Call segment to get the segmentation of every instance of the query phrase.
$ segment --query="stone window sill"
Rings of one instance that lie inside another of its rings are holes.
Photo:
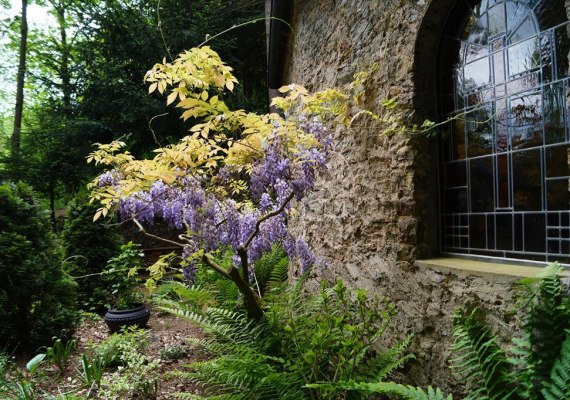
[[[440,257],[414,261],[414,265],[420,268],[428,269],[434,269],[449,272],[460,272],[481,276],[510,277],[522,278],[527,277],[535,277],[542,267],[538,266],[528,266],[517,264],[485,261],[479,260],[456,257]],[[570,279],[570,271],[566,270],[561,274]]]

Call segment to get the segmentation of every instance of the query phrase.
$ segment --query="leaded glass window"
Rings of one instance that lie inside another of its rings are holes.
[[[530,260],[570,262],[570,113],[568,108],[569,84],[568,72],[570,45],[569,35],[570,27],[562,0],[485,0],[472,8],[455,40],[454,55],[442,71],[441,80],[449,90],[442,98],[445,117],[451,119],[449,133],[443,142],[441,168],[442,192],[442,252],[457,253]]]

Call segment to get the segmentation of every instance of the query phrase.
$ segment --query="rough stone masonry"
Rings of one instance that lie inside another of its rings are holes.
[[[437,147],[434,139],[382,135],[378,126],[364,120],[354,129],[336,131],[337,153],[332,162],[330,175],[320,180],[317,191],[299,206],[299,216],[294,220],[295,229],[304,236],[317,253],[328,261],[329,268],[315,273],[344,278],[352,286],[363,287],[392,299],[400,309],[391,333],[391,339],[396,340],[411,332],[415,334],[414,352],[418,359],[407,366],[406,379],[418,385],[436,385],[456,393],[458,387],[449,370],[452,317],[457,306],[476,305],[485,311],[492,326],[507,338],[513,322],[507,312],[512,304],[512,287],[518,278],[509,274],[469,272],[460,269],[431,267],[415,261],[436,256],[438,251],[437,210]],[[437,91],[435,86],[438,43],[447,13],[455,0],[296,0],[293,7],[291,40],[285,70],[286,82],[299,83],[312,90],[345,85],[356,71],[369,69],[376,62],[380,66],[366,92],[367,106],[376,110],[381,99],[396,97],[401,106],[414,111],[418,121],[436,118]],[[566,0],[566,8],[570,13],[570,0]]]

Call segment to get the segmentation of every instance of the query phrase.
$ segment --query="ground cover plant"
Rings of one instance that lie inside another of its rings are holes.
[[[88,400],[135,399],[172,398],[171,394],[181,383],[181,379],[165,376],[166,372],[204,357],[203,353],[199,352],[191,345],[180,339],[180,335],[197,338],[202,337],[201,330],[190,323],[157,310],[152,316],[149,330],[132,329],[117,334],[109,335],[102,318],[94,314],[82,321],[73,337],[78,347],[69,354],[67,366],[63,374],[45,350],[30,364],[31,359],[22,360],[4,355],[0,359],[0,398],[4,400],[21,400],[25,399],[46,400]],[[172,351],[173,358],[163,357],[162,353]],[[196,392],[195,388],[187,386],[187,391]],[[27,364],[34,367],[33,374]]]

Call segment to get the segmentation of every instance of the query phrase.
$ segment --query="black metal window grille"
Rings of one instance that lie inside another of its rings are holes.
[[[570,264],[570,142],[569,77],[570,27],[562,0],[485,0],[470,9],[458,36],[443,40],[454,40],[455,57],[451,57],[440,77],[444,90],[442,101],[445,117],[451,119],[448,136],[442,143],[441,177],[442,183],[442,227],[441,252],[541,261],[558,261]]]

